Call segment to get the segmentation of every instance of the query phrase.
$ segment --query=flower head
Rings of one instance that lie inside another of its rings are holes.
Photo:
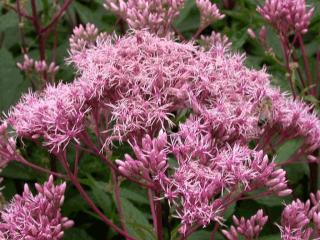
[[[105,0],[105,7],[110,10],[114,12],[121,17],[128,23],[131,28],[139,30],[147,28],[152,32],[158,34],[162,36],[166,35],[173,21],[178,15],[180,10],[184,4],[184,0],[127,0],[129,1],[121,0]]]
[[[242,216],[240,219],[235,216],[233,216],[234,227],[232,225],[229,231],[225,230],[222,231],[226,238],[230,240],[235,240],[239,239],[238,234],[239,234],[245,237],[245,239],[257,239],[259,236],[262,230],[268,219],[268,216],[264,216],[263,210],[261,209],[257,211],[257,213],[248,219],[243,218]]]
[[[307,33],[309,24],[311,18],[314,11],[314,8],[307,9],[306,2],[305,0],[285,0],[281,1],[275,0],[266,0],[264,7],[258,7],[257,11],[281,33],[286,34],[291,30],[302,33]]]
[[[49,179],[43,186],[36,184],[35,187],[38,191],[38,195],[33,195],[27,185],[25,185],[23,195],[16,195],[11,202],[2,210],[1,215],[0,230],[6,239],[18,240],[25,239],[39,239],[48,240],[55,239],[57,240],[62,238],[64,234],[64,230],[72,227],[73,221],[61,215],[60,208],[64,200],[64,192],[66,188],[66,184],[64,183],[58,186],[54,186],[52,175]]]

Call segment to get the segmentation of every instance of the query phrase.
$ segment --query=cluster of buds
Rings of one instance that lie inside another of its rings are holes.
[[[141,177],[148,181],[151,177],[153,181],[155,181],[161,184],[166,181],[165,176],[165,172],[168,167],[167,156],[168,151],[167,146],[167,135],[164,131],[160,131],[159,136],[153,139],[148,135],[142,138],[141,147],[136,143],[132,145],[132,147],[137,158],[137,161],[127,154],[125,156],[125,161],[117,160],[116,162],[119,166],[119,170],[125,175],[129,176],[128,175],[136,177]]]
[[[228,49],[231,47],[231,43],[226,35],[224,35],[218,32],[212,31],[211,35],[209,36],[200,35],[202,36],[200,37],[204,44],[205,49],[209,49],[212,47],[222,47],[226,49]]]
[[[264,226],[267,222],[268,220],[268,216],[265,216],[262,209],[259,209],[256,214],[251,217],[250,219],[246,219],[242,216],[239,220],[236,216],[233,216],[233,218],[234,226],[231,226],[229,231],[225,230],[222,230],[222,232],[228,240],[238,240],[239,238],[239,234],[243,236],[246,239],[258,239],[259,236]]]
[[[200,24],[201,28],[205,28],[206,27],[215,21],[223,19],[226,16],[223,14],[221,14],[219,9],[216,4],[212,4],[210,0],[196,0],[196,4],[200,12]]]
[[[320,228],[320,190],[316,193],[310,193],[310,199],[304,203],[298,199],[294,201],[286,206],[282,213],[281,220],[281,224],[279,227],[281,231],[281,236],[283,240],[297,239],[306,240],[310,239],[314,236],[318,236]]]
[[[275,0],[266,0],[265,5],[256,9],[267,21],[271,23],[274,28],[280,32],[286,35],[290,31],[298,32],[303,34],[307,32],[310,21],[315,8],[307,9],[305,0],[285,0],[281,1]]]
[[[73,29],[73,33],[69,40],[70,44],[70,51],[73,53],[83,50],[88,47],[92,46],[95,42],[99,33],[99,32],[95,25],[88,22],[85,26],[81,25],[78,26]]]
[[[59,69],[59,67],[55,62],[51,62],[49,65],[45,60],[35,60],[31,58],[26,54],[25,53],[23,62],[19,63],[16,64],[19,69],[27,74],[33,74],[38,75],[42,80],[45,76],[52,79],[53,80],[55,76]]]
[[[104,6],[108,9],[114,12],[128,23],[131,28],[136,29],[143,29],[147,28],[152,32],[162,36],[166,35],[170,28],[173,21],[179,14],[180,9],[184,6],[184,0],[130,0],[126,1],[122,0],[106,0]]]
[[[4,123],[0,124],[0,169],[2,169],[11,161],[15,159],[16,151],[16,142],[14,138],[13,137],[9,137],[7,133],[7,129],[8,125],[7,122],[2,122]]]
[[[293,190],[289,189],[288,189],[286,176],[286,172],[282,169],[277,169],[270,174],[270,178],[266,183],[266,185],[270,191],[281,197],[282,196],[286,196],[291,194]]]
[[[73,221],[61,215],[60,208],[64,201],[64,194],[66,187],[66,183],[56,186],[54,185],[52,176],[50,176],[48,181],[43,184],[43,186],[35,183],[35,187],[38,192],[38,195],[33,195],[28,186],[29,185],[25,185],[22,195],[16,195],[10,203],[4,207],[1,213],[0,227],[0,231],[3,235],[5,239],[17,240],[26,239],[38,239],[49,240],[54,239],[58,240],[63,238],[64,230],[73,226]]]

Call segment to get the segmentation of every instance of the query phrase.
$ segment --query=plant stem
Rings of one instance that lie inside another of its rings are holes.
[[[120,188],[119,183],[118,181],[116,172],[113,170],[111,170],[112,178],[114,189],[114,193],[115,201],[117,209],[121,224],[123,230],[128,234],[128,233],[125,221],[125,217],[124,215],[122,206],[120,196]]]
[[[157,234],[157,224],[158,226],[157,219],[158,221],[155,208],[153,193],[154,192],[150,189],[148,189],[148,195],[150,207],[151,212],[153,221],[154,230]]]
[[[160,240],[164,239],[163,238],[163,234],[162,217],[162,210],[161,201],[159,200],[158,199],[155,203],[155,209],[157,221],[157,226],[156,224],[157,232],[156,230],[157,235],[157,239]],[[159,195],[160,194],[156,193],[156,196],[159,197]]]
[[[307,56],[305,49],[304,44],[302,37],[300,33],[298,33],[298,39],[300,46],[302,56],[305,68],[305,72],[307,80],[308,80],[309,88],[311,88],[312,87],[311,93],[315,96],[316,94],[314,86],[313,88],[312,85],[312,81],[311,72]]]
[[[219,223],[217,222],[215,222],[214,228],[210,236],[210,240],[215,240],[215,236],[217,231],[219,227]]]
[[[37,13],[37,9],[35,0],[31,0],[32,13],[33,23],[35,29],[38,36],[39,51],[40,55],[40,60],[45,60],[45,39],[44,39],[42,34],[41,33],[41,28]]]
[[[287,75],[289,82],[292,93],[294,99],[296,99],[296,94],[295,89],[293,83],[292,76],[292,72],[290,66],[288,53],[289,49],[288,50],[288,45],[286,44],[285,37],[280,35],[280,41],[282,48],[283,54],[285,61],[285,65],[287,69]]]
[[[41,172],[48,174],[50,174],[63,179],[66,180],[68,180],[68,177],[66,175],[55,172],[32,163],[23,158],[21,155],[17,154],[16,155],[16,161],[24,165],[34,169]]]
[[[19,30],[21,42],[21,49],[23,54],[26,54],[27,52],[26,47],[24,34],[23,27],[22,15],[20,5],[20,0],[16,0],[16,11],[18,16],[19,26]]]
[[[318,184],[319,164],[316,162],[312,162],[308,164],[310,173],[310,192],[315,193],[318,191]],[[316,151],[317,156],[318,155],[318,151]]]
[[[51,30],[58,22],[60,18],[67,9],[72,2],[74,0],[65,0],[61,8],[54,16],[51,21],[46,27],[42,28],[40,32],[41,34],[45,34],[47,35]]]
[[[78,180],[72,173],[70,169],[66,160],[66,157],[61,154],[57,154],[57,158],[59,159],[67,173],[74,186],[76,187],[82,197],[92,209],[100,218],[107,225],[123,236],[127,239],[132,240],[134,240],[134,238],[130,236],[123,230],[116,225],[108,218],[104,215],[94,203],[82,187]]]

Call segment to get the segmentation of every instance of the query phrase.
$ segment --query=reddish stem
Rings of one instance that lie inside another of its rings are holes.
[[[305,68],[305,72],[306,76],[307,79],[309,84],[309,88],[311,88],[312,87],[312,91],[311,91],[314,96],[315,96],[315,90],[312,86],[312,79],[311,72],[309,64],[307,55],[305,50],[304,43],[302,37],[300,33],[298,33],[298,39],[300,47],[303,60]]]
[[[312,87],[312,79],[311,72],[309,64],[307,55],[305,49],[304,43],[302,37],[300,33],[298,33],[298,39],[301,50],[301,52],[305,68],[305,72],[306,76],[307,79],[309,84],[309,88],[312,88],[312,91],[311,91],[314,96],[316,95],[315,89],[316,88]]]
[[[40,22],[38,18],[37,11],[36,3],[35,0],[31,0],[32,13],[33,21],[32,20],[35,29],[38,36],[38,40],[39,48],[40,58],[41,60],[45,60],[45,40],[42,34],[41,33],[41,27]]]
[[[115,201],[121,224],[123,230],[128,234],[127,228],[126,226],[125,219],[121,202],[120,195],[120,188],[116,173],[115,172],[114,170],[111,170],[113,184],[114,186],[114,193]]]
[[[155,207],[153,193],[154,192],[150,189],[148,189],[148,195],[150,207],[152,217],[153,221],[153,224],[155,232],[157,232],[157,228],[156,226],[158,225],[157,221],[157,217]]]
[[[290,67],[288,51],[291,50],[288,47],[288,45],[285,40],[285,37],[281,35],[280,36],[280,41],[282,48],[283,54],[285,61],[285,65],[287,69],[288,78],[290,86],[293,96],[294,100],[296,98],[296,94],[295,89],[293,83],[292,76],[292,72]]]
[[[22,12],[20,6],[20,0],[16,0],[16,11],[18,16],[19,26],[19,30],[21,41],[21,45],[22,53],[25,54],[27,53],[24,35],[23,27],[22,16]]]
[[[50,23],[45,27],[41,29],[40,33],[43,34],[48,34],[51,30],[58,22],[60,18],[67,9],[72,2],[74,0],[65,0],[62,6],[59,11],[55,14]]]
[[[57,154],[57,158],[59,159],[67,173],[74,186],[76,187],[82,197],[92,209],[100,218],[100,219],[117,232],[126,238],[130,240],[134,240],[134,238],[130,236],[123,230],[116,225],[108,218],[104,215],[94,203],[82,187],[78,180],[72,173],[70,169],[66,160],[66,157],[61,154]]]
[[[16,158],[15,160],[20,163],[24,165],[34,169],[35,170],[48,174],[50,174],[57,177],[61,178],[65,180],[68,180],[68,177],[63,174],[58,173],[42,167],[32,163],[23,158],[21,155],[17,154],[16,153]]]
[[[20,12],[18,9],[11,5],[7,3],[4,3],[3,7],[4,6],[6,8],[10,9],[14,11],[18,14],[20,14],[20,16],[24,17],[29,20],[32,21],[33,21],[33,20],[32,16],[30,16],[25,12],[20,9]]]
[[[318,51],[316,55],[316,63],[315,65],[316,75],[315,90],[317,94],[315,95],[318,96],[318,91],[320,79],[320,66],[319,68],[320,62],[320,51]]]

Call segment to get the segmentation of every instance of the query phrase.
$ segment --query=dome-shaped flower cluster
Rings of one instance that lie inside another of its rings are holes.
[[[305,140],[300,154],[309,154],[320,146],[320,122],[309,106],[284,95],[271,86],[265,70],[258,71],[246,68],[243,55],[233,54],[222,44],[217,44],[206,50],[191,43],[178,43],[168,38],[160,38],[145,31],[134,31],[122,38],[100,35],[94,44],[90,38],[91,43],[78,51],[72,51],[68,61],[76,67],[78,75],[73,83],[50,86],[43,92],[24,96],[18,105],[12,109],[8,121],[20,137],[41,138],[51,150],[63,151],[68,143],[81,144],[84,131],[98,132],[99,140],[109,147],[114,140],[127,141],[132,144],[136,157],[127,155],[123,161],[117,161],[121,173],[154,182],[154,184],[177,210],[177,215],[182,221],[181,231],[185,232],[190,225],[197,224],[206,225],[213,220],[219,221],[227,203],[239,189],[239,195],[263,187],[268,194],[283,196],[290,194],[284,170],[280,169],[267,157],[268,149],[272,143],[300,137]],[[168,159],[169,153],[176,161],[176,166],[170,166]]]

